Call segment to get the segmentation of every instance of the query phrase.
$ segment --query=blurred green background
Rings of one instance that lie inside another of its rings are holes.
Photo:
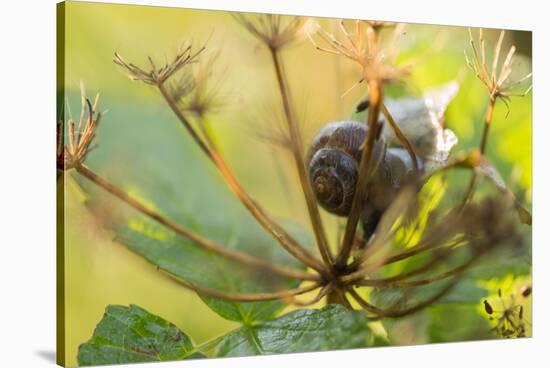
[[[98,149],[89,155],[87,164],[100,174],[154,205],[154,196],[147,196],[153,189],[174,196],[174,212],[181,206],[190,210],[204,206],[217,207],[208,191],[225,190],[222,181],[187,138],[186,134],[155,90],[141,83],[130,81],[112,61],[115,50],[137,64],[147,66],[147,55],[160,60],[171,57],[184,41],[199,47],[206,42],[207,54],[219,52],[213,73],[213,78],[219,78],[224,107],[209,116],[213,131],[227,160],[244,185],[261,204],[277,217],[289,218],[309,229],[307,214],[291,158],[284,150],[258,137],[277,130],[280,100],[267,51],[225,12],[153,7],[68,2],[66,6],[65,75],[66,92],[74,115],[78,114],[80,81],[84,82],[89,96],[101,92],[100,108],[109,110],[98,132]],[[68,365],[75,365],[78,345],[89,339],[107,304],[136,304],[174,323],[199,343],[237,327],[213,312],[194,294],[169,281],[143,260],[112,240],[112,236],[87,209],[81,189],[69,172],[66,177],[65,207],[66,219],[66,353]],[[487,101],[486,91],[465,65],[463,51],[469,45],[467,28],[410,24],[401,37],[401,60],[420,55],[406,83],[407,91],[414,94],[457,77],[461,78],[461,90],[447,112],[447,126],[453,129],[459,138],[457,150],[478,145]],[[315,50],[309,40],[305,39],[283,51],[284,61],[307,144],[317,130],[329,121],[347,119],[366,90],[359,87],[342,97],[343,93],[358,80],[358,70],[349,61]],[[497,103],[488,152],[505,178],[513,181],[512,189],[530,206],[532,174],[531,157],[532,146],[531,95],[513,99],[509,116],[503,103]],[[520,60],[524,70],[530,69],[531,37],[530,32],[507,32],[505,50],[513,43],[524,56]],[[336,218],[323,214],[332,240],[335,236]],[[323,26],[336,32],[336,22],[325,19],[317,19]],[[485,30],[488,43],[496,41],[499,31]],[[232,217],[220,205],[215,211],[222,217]],[[198,177],[190,181],[187,172]]]

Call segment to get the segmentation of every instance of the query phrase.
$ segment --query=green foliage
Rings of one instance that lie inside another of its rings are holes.
[[[242,327],[222,337],[206,343],[202,346],[194,346],[189,337],[181,332],[176,326],[134,305],[129,307],[117,306],[108,306],[103,318],[97,326],[91,339],[79,347],[78,362],[80,366],[173,360],[205,357],[200,351],[215,347],[213,356],[220,357],[283,353],[318,351],[366,347],[373,345],[386,345],[387,341],[379,337],[374,338],[363,313],[349,310],[339,305],[329,305],[319,310],[306,309],[294,311],[276,319]]]
[[[181,332],[177,327],[161,318],[152,314],[137,306],[133,305],[128,307],[111,305],[107,307],[103,318],[97,326],[91,339],[79,347],[78,358],[78,365],[83,366],[144,362],[178,360],[189,358],[199,358],[204,356],[197,352],[188,336]]]
[[[492,337],[488,320],[485,315],[479,313],[479,307],[480,303],[473,303],[469,304],[451,304],[431,306],[428,310],[430,317],[430,323],[428,327],[429,341],[434,342],[444,342],[474,340],[488,339]]]
[[[252,326],[245,326],[227,335],[217,347],[215,355],[220,357],[283,353],[318,351],[367,347],[369,342],[370,332],[366,319],[362,313],[351,311],[339,305],[329,305],[319,310],[298,310],[287,314],[277,319],[265,322]]]
[[[247,293],[273,291],[297,286],[299,281],[282,277],[265,270],[240,264],[194,244],[187,239],[169,232],[151,223],[147,225],[135,222],[116,227],[117,240],[123,243],[131,250],[142,256],[155,265],[197,285],[223,291]],[[244,303],[225,301],[211,297],[201,296],[208,306],[224,318],[249,324],[255,321],[273,318],[284,306],[283,302],[277,301]],[[272,240],[264,233],[260,232],[252,243],[252,238],[230,238],[225,244],[233,247],[235,242],[240,242],[239,246],[244,247],[258,245],[271,244]],[[280,250],[282,259],[284,250],[273,244],[273,249]]]

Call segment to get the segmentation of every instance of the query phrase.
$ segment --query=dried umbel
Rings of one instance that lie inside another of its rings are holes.
[[[150,56],[148,59],[151,67],[148,70],[125,60],[121,55],[115,52],[114,58],[114,62],[127,70],[129,78],[133,80],[141,81],[147,84],[154,85],[161,85],[168,79],[184,67],[197,61],[198,56],[205,48],[200,48],[195,51],[191,45],[183,45],[170,62],[166,62],[164,65],[158,66]]]
[[[68,103],[66,112],[68,116],[67,125],[67,137],[65,137],[65,122],[61,119],[57,125],[57,169],[62,171],[74,168],[81,164],[86,158],[88,154],[94,147],[91,145],[95,137],[96,131],[105,112],[102,113],[98,111],[99,98],[99,94],[97,94],[93,103],[85,97],[84,85],[81,83],[81,109],[78,122],[74,122]]]
[[[368,84],[368,122],[333,122],[322,128],[307,152],[290,91],[290,84],[280,52],[282,47],[299,38],[302,21],[297,18],[285,20],[270,15],[253,20],[239,15],[238,20],[268,51],[288,132],[285,142],[292,153],[317,247],[317,253],[301,242],[245,189],[229,166],[207,130],[202,129],[203,109],[191,109],[182,100],[201,87],[185,79],[179,84],[172,79],[176,74],[191,75],[191,64],[199,62],[203,48],[194,53],[188,47],[171,62],[159,68],[151,61],[151,70],[141,69],[115,53],[115,62],[129,73],[130,77],[155,87],[184,128],[247,211],[276,242],[302,265],[303,269],[270,261],[210,239],[176,222],[122,190],[83,164],[73,165],[80,174],[156,222],[203,249],[262,274],[276,275],[300,281],[296,287],[259,292],[229,291],[200,285],[165,267],[157,268],[184,287],[194,290],[199,294],[229,301],[250,302],[277,300],[301,306],[314,304],[326,297],[328,303],[339,303],[351,308],[361,307],[371,320],[409,315],[436,302],[452,291],[472,265],[491,254],[496,249],[523,246],[517,231],[518,223],[508,215],[518,202],[495,197],[482,202],[467,201],[449,209],[425,209],[421,195],[435,176],[449,170],[466,169],[493,182],[502,193],[509,193],[480,149],[459,156],[448,158],[453,145],[451,132],[444,130],[440,121],[447,105],[457,91],[454,83],[447,85],[445,98],[423,112],[427,116],[435,115],[434,120],[410,119],[408,105],[433,103],[439,99],[429,92],[414,102],[384,100],[383,90],[386,83],[400,78],[405,71],[394,64],[395,55],[378,47],[378,31],[383,25],[357,21],[353,35],[340,23],[347,45],[321,30],[319,36],[329,43],[332,52],[361,64],[360,78]],[[346,217],[345,233],[332,248],[327,238],[318,204],[332,213]],[[362,288],[405,290],[396,304],[377,305],[360,293]],[[418,256],[419,260],[405,272],[391,276],[382,276],[386,266]],[[421,218],[427,219],[415,240],[399,241],[397,234],[406,232]],[[434,292],[415,303],[405,303],[417,287],[434,285]],[[365,236],[361,245],[357,247],[358,221],[364,222]],[[419,121],[432,129],[415,137],[415,122]],[[307,301],[299,297],[314,290],[316,295]],[[428,162],[438,162],[427,170]],[[395,25],[397,35],[402,26]]]
[[[313,36],[309,36],[312,42],[318,50],[329,53],[342,56],[358,64],[361,68],[361,76],[358,83],[375,79],[385,83],[398,81],[407,75],[410,65],[397,66],[395,62],[398,54],[398,39],[403,31],[404,24],[391,25],[394,28],[393,34],[389,42],[382,48],[377,41],[379,30],[390,25],[383,22],[374,22],[359,20],[353,21],[354,25],[353,30],[349,30],[344,19],[338,23],[342,36],[340,40],[333,34],[319,27],[316,33],[325,43],[328,47],[324,47],[315,42]]]

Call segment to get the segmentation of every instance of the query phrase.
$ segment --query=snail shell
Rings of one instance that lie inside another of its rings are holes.
[[[327,124],[317,133],[312,142],[307,158],[310,181],[314,192],[319,204],[329,212],[342,216],[349,215],[358,177],[358,166],[362,153],[362,145],[368,133],[367,125],[352,121],[339,121]],[[374,166],[375,173],[384,158],[385,147],[383,140],[379,140],[373,150]]]
[[[307,159],[310,181],[317,200],[321,206],[331,213],[342,216],[348,216],[357,184],[359,163],[362,155],[362,146],[368,134],[368,129],[365,124],[352,121],[339,121],[327,124],[317,134],[312,142]],[[402,148],[391,148],[387,149],[383,139],[380,139],[373,149],[373,169],[369,184],[369,189],[362,213],[363,222],[378,223],[371,219],[378,217],[391,203],[395,198],[400,188],[417,177],[412,160],[408,152]],[[423,161],[418,157],[418,166],[421,173],[423,169]]]

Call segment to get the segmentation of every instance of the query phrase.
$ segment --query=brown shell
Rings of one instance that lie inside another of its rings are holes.
[[[320,205],[328,211],[335,214],[343,216],[349,214],[358,176],[358,166],[362,153],[362,146],[366,139],[368,130],[366,124],[352,121],[340,121],[327,124],[320,130],[314,138],[307,156],[307,162],[310,179],[314,193]],[[383,159],[385,149],[382,142],[374,148],[377,166]]]

